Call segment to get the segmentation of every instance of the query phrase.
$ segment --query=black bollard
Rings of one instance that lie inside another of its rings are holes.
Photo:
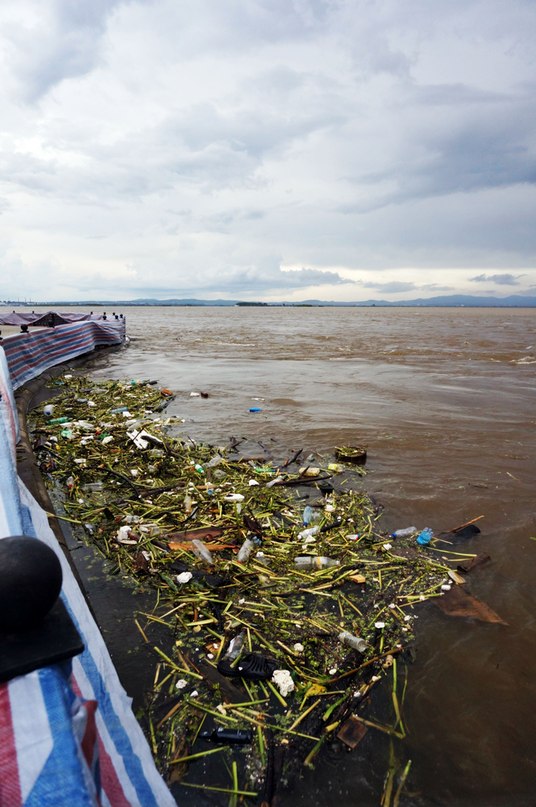
[[[27,536],[12,536],[0,540],[0,628],[8,632],[21,631],[33,628],[42,623],[58,599],[62,583],[62,571],[60,562],[54,551],[49,546],[38,539]]]

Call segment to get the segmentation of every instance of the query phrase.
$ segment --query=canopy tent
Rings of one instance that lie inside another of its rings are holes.
[[[103,319],[103,314],[95,315],[91,313],[59,313],[54,311],[42,312],[14,312],[7,314],[0,314],[0,325],[7,325],[18,326],[22,325],[43,326],[51,327],[57,325],[80,321],[85,321]]]

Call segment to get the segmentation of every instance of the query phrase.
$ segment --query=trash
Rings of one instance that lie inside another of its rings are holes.
[[[183,501],[184,511],[186,514],[190,514],[192,511],[193,500],[191,496],[188,494],[186,494]]]
[[[455,583],[459,585],[465,583],[465,578],[460,574],[454,570],[449,569],[447,573],[450,579]]]
[[[367,728],[356,715],[351,715],[341,726],[336,735],[339,740],[352,750],[361,742],[367,732]]]
[[[237,561],[243,563],[247,562],[253,550],[257,545],[255,541],[249,538],[246,538],[241,547],[237,555]]]
[[[271,488],[276,486],[285,481],[284,477],[282,476],[278,476],[268,482],[265,486],[267,488]]]
[[[337,459],[351,464],[362,465],[366,463],[367,455],[367,451],[365,447],[359,446],[343,446],[335,448],[335,455]]]
[[[237,658],[240,654],[244,645],[245,639],[245,632],[243,631],[232,639],[230,642],[224,657],[229,660],[233,660]]]
[[[418,530],[414,525],[409,527],[400,529],[394,531],[390,536],[392,538],[400,538],[412,536]]]
[[[240,658],[234,666],[225,658],[218,663],[218,671],[226,676],[233,677],[241,677],[250,680],[266,680],[271,678],[277,666],[275,661],[258,653],[248,653]]]
[[[250,407],[248,411],[251,413],[259,413],[263,411],[262,408],[258,407]]]
[[[320,525],[316,525],[303,530],[298,534],[298,540],[302,541],[307,542],[313,539],[320,531]]]
[[[46,481],[57,487],[65,517],[111,561],[123,580],[139,581],[156,595],[154,610],[136,616],[140,631],[158,655],[145,725],[152,725],[160,766],[180,771],[178,737],[191,754],[199,748],[201,722],[210,734],[219,728],[241,732],[242,720],[254,729],[250,748],[223,750],[245,788],[257,791],[276,749],[287,747],[285,767],[302,762],[309,766],[324,742],[351,745],[353,732],[362,730],[350,717],[357,695],[364,710],[374,685],[384,680],[414,636],[413,608],[426,600],[448,603],[471,564],[465,545],[463,556],[443,542],[460,541],[471,521],[420,546],[416,529],[389,544],[389,535],[381,526],[380,509],[362,487],[363,470],[355,462],[309,452],[284,448],[282,464],[273,460],[272,448],[231,437],[228,447],[199,444],[180,433],[181,417],[162,418],[157,415],[166,396],[149,384],[72,378],[54,390],[55,412],[63,413],[73,438],[63,439],[40,406],[32,415],[37,459]],[[109,412],[118,401],[132,417]]]
[[[273,671],[272,679],[274,683],[278,688],[283,698],[287,697],[296,687],[289,670],[285,669],[277,669]]]
[[[210,731],[201,731],[199,735],[202,739],[218,743],[241,744],[251,744],[253,738],[253,734],[252,730],[246,729],[233,729],[219,727]]]
[[[128,525],[124,525],[119,528],[116,535],[116,541],[121,544],[130,545],[136,545],[139,541],[135,538],[131,529]]]
[[[302,524],[306,527],[313,522],[320,520],[322,517],[322,513],[317,510],[309,505],[307,505],[304,509],[302,517]]]
[[[431,528],[425,527],[419,534],[416,539],[417,543],[422,546],[425,546],[429,544],[433,536],[433,532]]]
[[[51,419],[49,422],[51,424],[64,424],[69,422],[69,418],[65,416],[61,416],[61,417]]]
[[[320,475],[321,471],[320,467],[312,466],[306,466],[308,467],[303,467],[299,469],[300,475],[307,477],[316,477]]]
[[[347,645],[360,653],[365,653],[369,646],[367,642],[360,637],[358,637],[346,631],[342,631],[338,636],[339,641]]]
[[[53,413],[54,409],[54,405],[52,404],[48,404],[44,407],[43,411],[43,415],[44,413],[45,417],[50,417]]]
[[[340,473],[344,471],[345,470],[344,465],[343,465],[339,463],[329,463],[327,466],[327,470],[334,473]]]
[[[223,534],[222,528],[214,527],[204,527],[196,529],[178,532],[167,533],[169,549],[174,549],[176,544],[180,543],[181,548],[185,542],[191,541],[196,538],[200,540],[209,541],[219,537]]]
[[[480,621],[505,625],[509,624],[500,617],[486,604],[467,592],[461,586],[455,586],[446,594],[441,597],[434,599],[433,603],[449,616],[468,618],[472,618]]]
[[[300,568],[306,568],[321,569],[340,565],[341,561],[333,558],[322,556],[297,556],[294,560],[295,565]]]
[[[487,563],[491,560],[490,556],[486,554],[478,555],[468,560],[458,563],[457,569],[463,572],[468,573],[481,566]]]
[[[206,546],[201,540],[197,539],[191,540],[192,550],[197,557],[204,562],[210,565],[213,565],[214,561],[211,553]]]
[[[91,482],[89,483],[85,483],[82,487],[83,490],[87,492],[101,492],[104,488],[104,482]]]
[[[131,429],[126,432],[128,436],[139,449],[146,449],[149,445],[162,446],[163,442],[158,438],[144,430]]]

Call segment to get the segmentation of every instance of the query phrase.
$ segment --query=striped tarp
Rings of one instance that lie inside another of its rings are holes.
[[[6,361],[0,348],[0,538],[24,533],[44,541],[54,550],[61,562],[63,572],[62,599],[85,644],[85,651],[71,661],[43,668],[0,685],[0,807],[108,807],[172,807],[175,802],[156,769],[149,747],[133,714],[130,700],[121,685],[107,649],[69,566],[49,526],[47,517],[17,475],[15,460],[17,425]]]
[[[122,343],[125,339],[125,320],[76,322],[38,331],[7,336],[1,343],[6,355],[12,384],[15,390],[53,365],[66,361],[91,351],[100,346],[108,346]]]

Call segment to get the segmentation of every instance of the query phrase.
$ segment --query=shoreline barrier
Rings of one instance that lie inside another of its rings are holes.
[[[126,341],[126,328],[125,319],[120,320],[102,320],[80,321],[26,333],[15,334],[4,338],[1,343],[6,356],[12,386],[14,390],[36,377],[49,368],[55,365],[83,355],[92,351],[99,347],[119,345]]]
[[[19,428],[13,391],[51,366],[84,354],[102,344],[120,344],[125,339],[124,322],[81,322],[31,334],[21,334],[3,339],[0,349],[0,538],[24,534],[42,540],[54,550],[62,565],[63,581],[60,597],[85,646],[84,652],[70,660],[44,667],[0,684],[0,807],[86,807],[175,807],[176,803],[156,768],[149,746],[131,708],[131,700],[123,689],[107,649],[66,557],[49,525],[47,516],[18,475],[15,462]]]

